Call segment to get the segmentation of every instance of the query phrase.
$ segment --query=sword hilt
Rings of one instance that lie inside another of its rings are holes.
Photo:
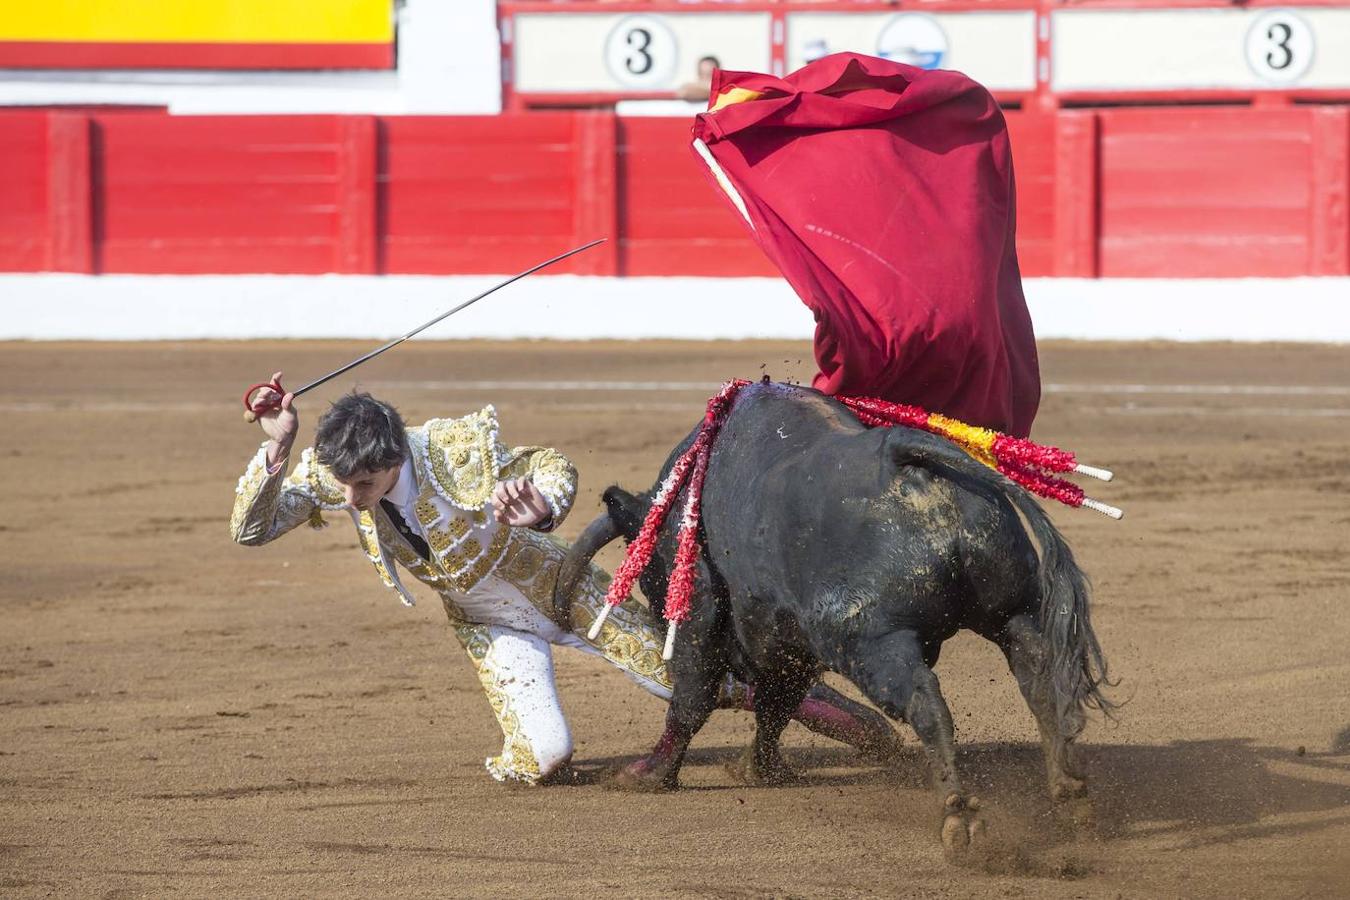
[[[243,396],[243,404],[246,411],[244,415],[245,422],[251,424],[257,421],[259,416],[274,409],[279,409],[281,405],[281,399],[286,394],[279,379],[275,382],[264,382],[255,384],[249,387]],[[277,395],[274,399],[263,401],[255,401],[252,396],[263,388],[269,389]]]

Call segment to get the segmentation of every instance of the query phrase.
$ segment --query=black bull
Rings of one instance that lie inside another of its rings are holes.
[[[746,776],[770,780],[786,776],[778,741],[790,715],[824,668],[844,675],[887,715],[909,723],[923,742],[944,812],[943,841],[958,850],[983,826],[956,769],[952,718],[933,670],[942,643],[964,626],[1001,648],[1040,729],[1053,799],[1067,802],[1076,815],[1087,811],[1084,781],[1070,751],[1089,707],[1110,711],[1101,690],[1107,667],[1089,619],[1087,581],[1057,530],[1031,496],[942,438],[907,428],[868,429],[840,404],[810,389],[759,383],[742,390],[717,437],[708,468],[702,505],[703,545],[691,618],[679,627],[672,667],[676,684],[664,734],[653,753],[626,768],[619,779],[633,787],[674,788],[687,745],[715,708],[719,685],[728,668],[756,686],[756,735],[744,762]],[[611,486],[603,495],[607,510],[578,540],[558,582],[561,610],[583,564],[615,536],[634,539],[651,501]],[[656,611],[662,611],[679,516],[672,512],[641,587]],[[694,438],[692,433],[668,458],[662,476]],[[1038,554],[1018,513],[1035,536]]]

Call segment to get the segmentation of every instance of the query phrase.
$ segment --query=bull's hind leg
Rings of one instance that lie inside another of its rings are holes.
[[[1044,750],[1050,793],[1053,800],[1062,804],[1078,824],[1090,824],[1092,810],[1086,799],[1086,783],[1074,757],[1071,736],[1065,735],[1061,727],[1053,689],[1047,676],[1049,649],[1032,616],[1025,614],[1012,617],[995,640],[1003,650],[1021,691],[1036,721]]]
[[[760,669],[761,672],[774,672],[772,676],[760,675],[754,690],[754,710],[756,729],[752,743],[740,760],[730,767],[733,774],[746,783],[757,784],[778,784],[793,780],[796,776],[782,758],[780,740],[783,732],[818,677],[818,673],[809,665],[783,659],[773,668]]]
[[[963,786],[956,767],[954,725],[950,711],[941,693],[938,678],[926,662],[921,642],[914,631],[899,631],[859,645],[846,662],[846,673],[868,698],[890,716],[904,720],[914,729],[924,748],[942,809],[941,837],[945,848],[954,854],[963,851],[983,832],[984,823],[978,812],[980,804]]]

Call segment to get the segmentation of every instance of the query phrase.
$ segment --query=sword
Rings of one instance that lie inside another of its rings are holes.
[[[293,396],[298,397],[344,373],[376,357],[428,328],[453,315],[495,292],[526,276],[604,242],[601,238],[551,258],[519,273],[456,306],[408,332],[351,362],[294,391]],[[245,421],[251,423],[256,421],[259,415],[273,409],[280,408],[281,398],[286,393],[278,382],[265,382],[251,385],[244,395]],[[276,396],[266,401],[256,401],[252,399],[255,393],[265,388],[275,392]]]

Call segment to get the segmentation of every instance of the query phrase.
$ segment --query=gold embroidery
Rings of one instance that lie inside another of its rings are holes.
[[[538,781],[541,776],[540,768],[506,690],[503,676],[510,677],[509,673],[498,672],[492,658],[492,643],[486,627],[468,624],[457,627],[455,631],[474,665],[490,705],[503,733],[504,741],[502,753],[484,761],[489,773],[498,781],[516,780],[532,784]]]
[[[386,586],[397,589],[396,585],[391,574],[385,564],[373,516],[370,511],[360,512],[358,524],[358,539],[367,557],[375,567],[382,581]]]
[[[630,598],[612,610],[594,646],[615,665],[671,690],[673,685],[671,677],[661,656],[664,641],[655,628],[650,613]],[[594,619],[598,605],[588,612],[588,624]],[[584,633],[578,624],[576,631],[584,637]],[[603,593],[597,599],[603,604]]]
[[[476,667],[485,656],[490,648],[490,642],[488,638],[485,625],[465,624],[455,628],[455,632]]]
[[[502,577],[519,585],[525,584],[536,576],[545,563],[545,556],[542,550],[532,545],[526,540],[514,541],[510,551],[503,559],[501,570]]]
[[[439,556],[450,547],[452,542],[450,537],[448,531],[440,529],[428,529],[427,534],[427,540],[432,550]]]
[[[467,620],[462,610],[443,594],[441,597],[444,609],[448,619],[452,627],[457,629],[467,624]]]
[[[559,564],[546,564],[546,567],[539,577],[533,580],[529,587],[528,596],[532,604],[547,615],[553,604],[553,593],[559,570]]]
[[[564,547],[535,532],[519,530],[513,534],[512,539],[495,572],[496,575],[516,587],[540,611],[551,617],[553,587],[556,582],[558,570],[566,551]]]
[[[594,646],[609,660],[624,669],[660,685],[668,690],[672,688],[672,679],[661,656],[664,637],[649,611],[630,597],[612,610]],[[584,636],[602,607],[611,578],[607,573],[592,564],[588,577],[582,579],[573,606],[574,633]]]
[[[528,476],[544,496],[554,517],[554,525],[560,524],[570,510],[576,493],[577,475],[575,468],[567,458],[555,450],[534,446],[512,448],[499,476],[500,480]]]
[[[415,513],[419,522],[424,529],[437,522],[440,518],[440,514],[433,503],[425,497],[421,497],[416,501],[415,508]]]
[[[661,657],[664,635],[645,608],[630,598],[612,611],[593,646],[615,665],[652,682],[669,691],[671,687],[671,678]],[[494,574],[516,587],[540,611],[551,618],[554,588],[567,547],[555,538],[518,528],[512,532],[512,541]],[[572,608],[574,633],[584,637],[603,604],[611,576],[592,564],[587,577],[582,578]]]
[[[422,428],[426,439],[421,448],[436,481],[439,492],[456,506],[467,511],[480,510],[489,499],[498,479],[499,458],[504,453],[497,440],[498,429],[494,409],[490,406],[476,413],[456,419],[433,419]]]
[[[345,495],[341,486],[326,467],[319,463],[312,448],[307,448],[301,455],[301,467],[304,471],[305,481],[316,502],[322,507],[329,509],[343,508],[347,505]]]
[[[270,533],[279,503],[280,489],[279,485],[265,491],[267,478],[265,449],[260,449],[254,456],[236,485],[236,497],[232,511],[230,524],[232,538],[240,543],[254,541]]]
[[[498,531],[487,550],[467,571],[450,575],[451,581],[460,592],[466,594],[486,576],[500,558],[510,539],[510,528],[502,527]]]

